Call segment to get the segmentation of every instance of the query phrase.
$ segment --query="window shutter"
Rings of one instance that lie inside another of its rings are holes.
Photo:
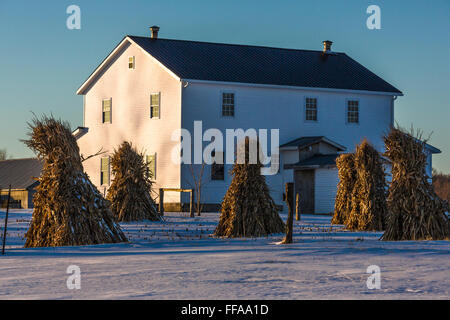
[[[152,155],[148,155],[146,158],[147,166],[149,173],[151,179],[156,179],[156,153]]]
[[[110,159],[108,158],[101,158],[101,185],[109,184],[110,180],[110,169],[109,171],[110,163]]]

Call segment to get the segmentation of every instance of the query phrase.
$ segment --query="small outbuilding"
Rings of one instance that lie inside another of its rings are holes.
[[[9,185],[11,185],[11,193],[10,208],[22,208],[24,209],[33,208],[33,196],[38,183],[37,179],[39,178],[42,168],[42,162],[35,158],[27,158],[25,159],[15,159],[0,161],[0,207],[6,207],[7,202]]]

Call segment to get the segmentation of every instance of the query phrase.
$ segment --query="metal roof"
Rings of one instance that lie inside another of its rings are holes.
[[[325,54],[321,51],[289,49],[258,46],[229,44],[204,42],[142,37],[136,36],[127,36],[133,41],[175,74],[182,79],[274,85],[355,90],[392,93],[402,95],[400,91],[348,56],[344,53],[333,52],[332,54]]]
[[[0,189],[8,189],[10,184],[11,184],[12,189],[26,189],[32,186],[38,182],[33,178],[39,178],[42,168],[42,162],[35,158],[28,158],[26,159],[16,159],[0,161]]]
[[[280,146],[280,149],[293,147],[296,148],[302,149],[317,143],[323,142],[333,146],[339,151],[345,151],[346,147],[339,144],[323,136],[308,136],[306,137],[301,137],[299,138],[286,143]]]
[[[341,155],[339,154],[328,154],[324,155],[318,154],[320,155],[315,155],[311,157],[300,161],[294,164],[288,164],[284,166],[285,169],[289,169],[296,168],[294,169],[308,168],[327,167],[332,166],[336,166],[336,159]]]

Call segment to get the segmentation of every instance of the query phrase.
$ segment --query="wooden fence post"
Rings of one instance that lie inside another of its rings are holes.
[[[164,190],[165,189],[161,188],[159,190],[159,210],[160,216],[164,216]]]
[[[296,196],[296,219],[297,221],[301,220],[300,209],[301,209],[300,206],[300,202],[299,193],[297,193]]]
[[[194,200],[195,202],[194,191],[195,193],[194,189],[191,189],[190,196],[190,217],[193,218],[195,217],[194,210]]]
[[[5,253],[6,238],[7,228],[8,219],[9,211],[10,200],[11,192],[11,185],[9,185],[9,189],[7,203],[7,208],[5,218],[4,232],[3,236],[2,251],[2,255],[6,254]]]
[[[196,207],[197,211],[197,216],[201,216],[201,212],[202,208],[201,201],[200,197],[201,197],[200,189],[198,189],[198,194],[196,195],[197,199],[197,203]]]
[[[286,235],[283,241],[282,240],[282,244],[289,244],[293,242],[293,187],[293,183],[286,183],[285,185],[286,201],[288,209],[288,216],[286,224]]]

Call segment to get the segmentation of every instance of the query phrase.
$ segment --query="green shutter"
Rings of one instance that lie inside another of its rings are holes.
[[[110,180],[109,173],[109,169],[110,163],[109,158],[101,158],[101,185],[104,185],[109,184]]]
[[[150,178],[152,179],[156,179],[156,154],[152,154],[154,155],[148,155],[146,158],[147,166]]]

